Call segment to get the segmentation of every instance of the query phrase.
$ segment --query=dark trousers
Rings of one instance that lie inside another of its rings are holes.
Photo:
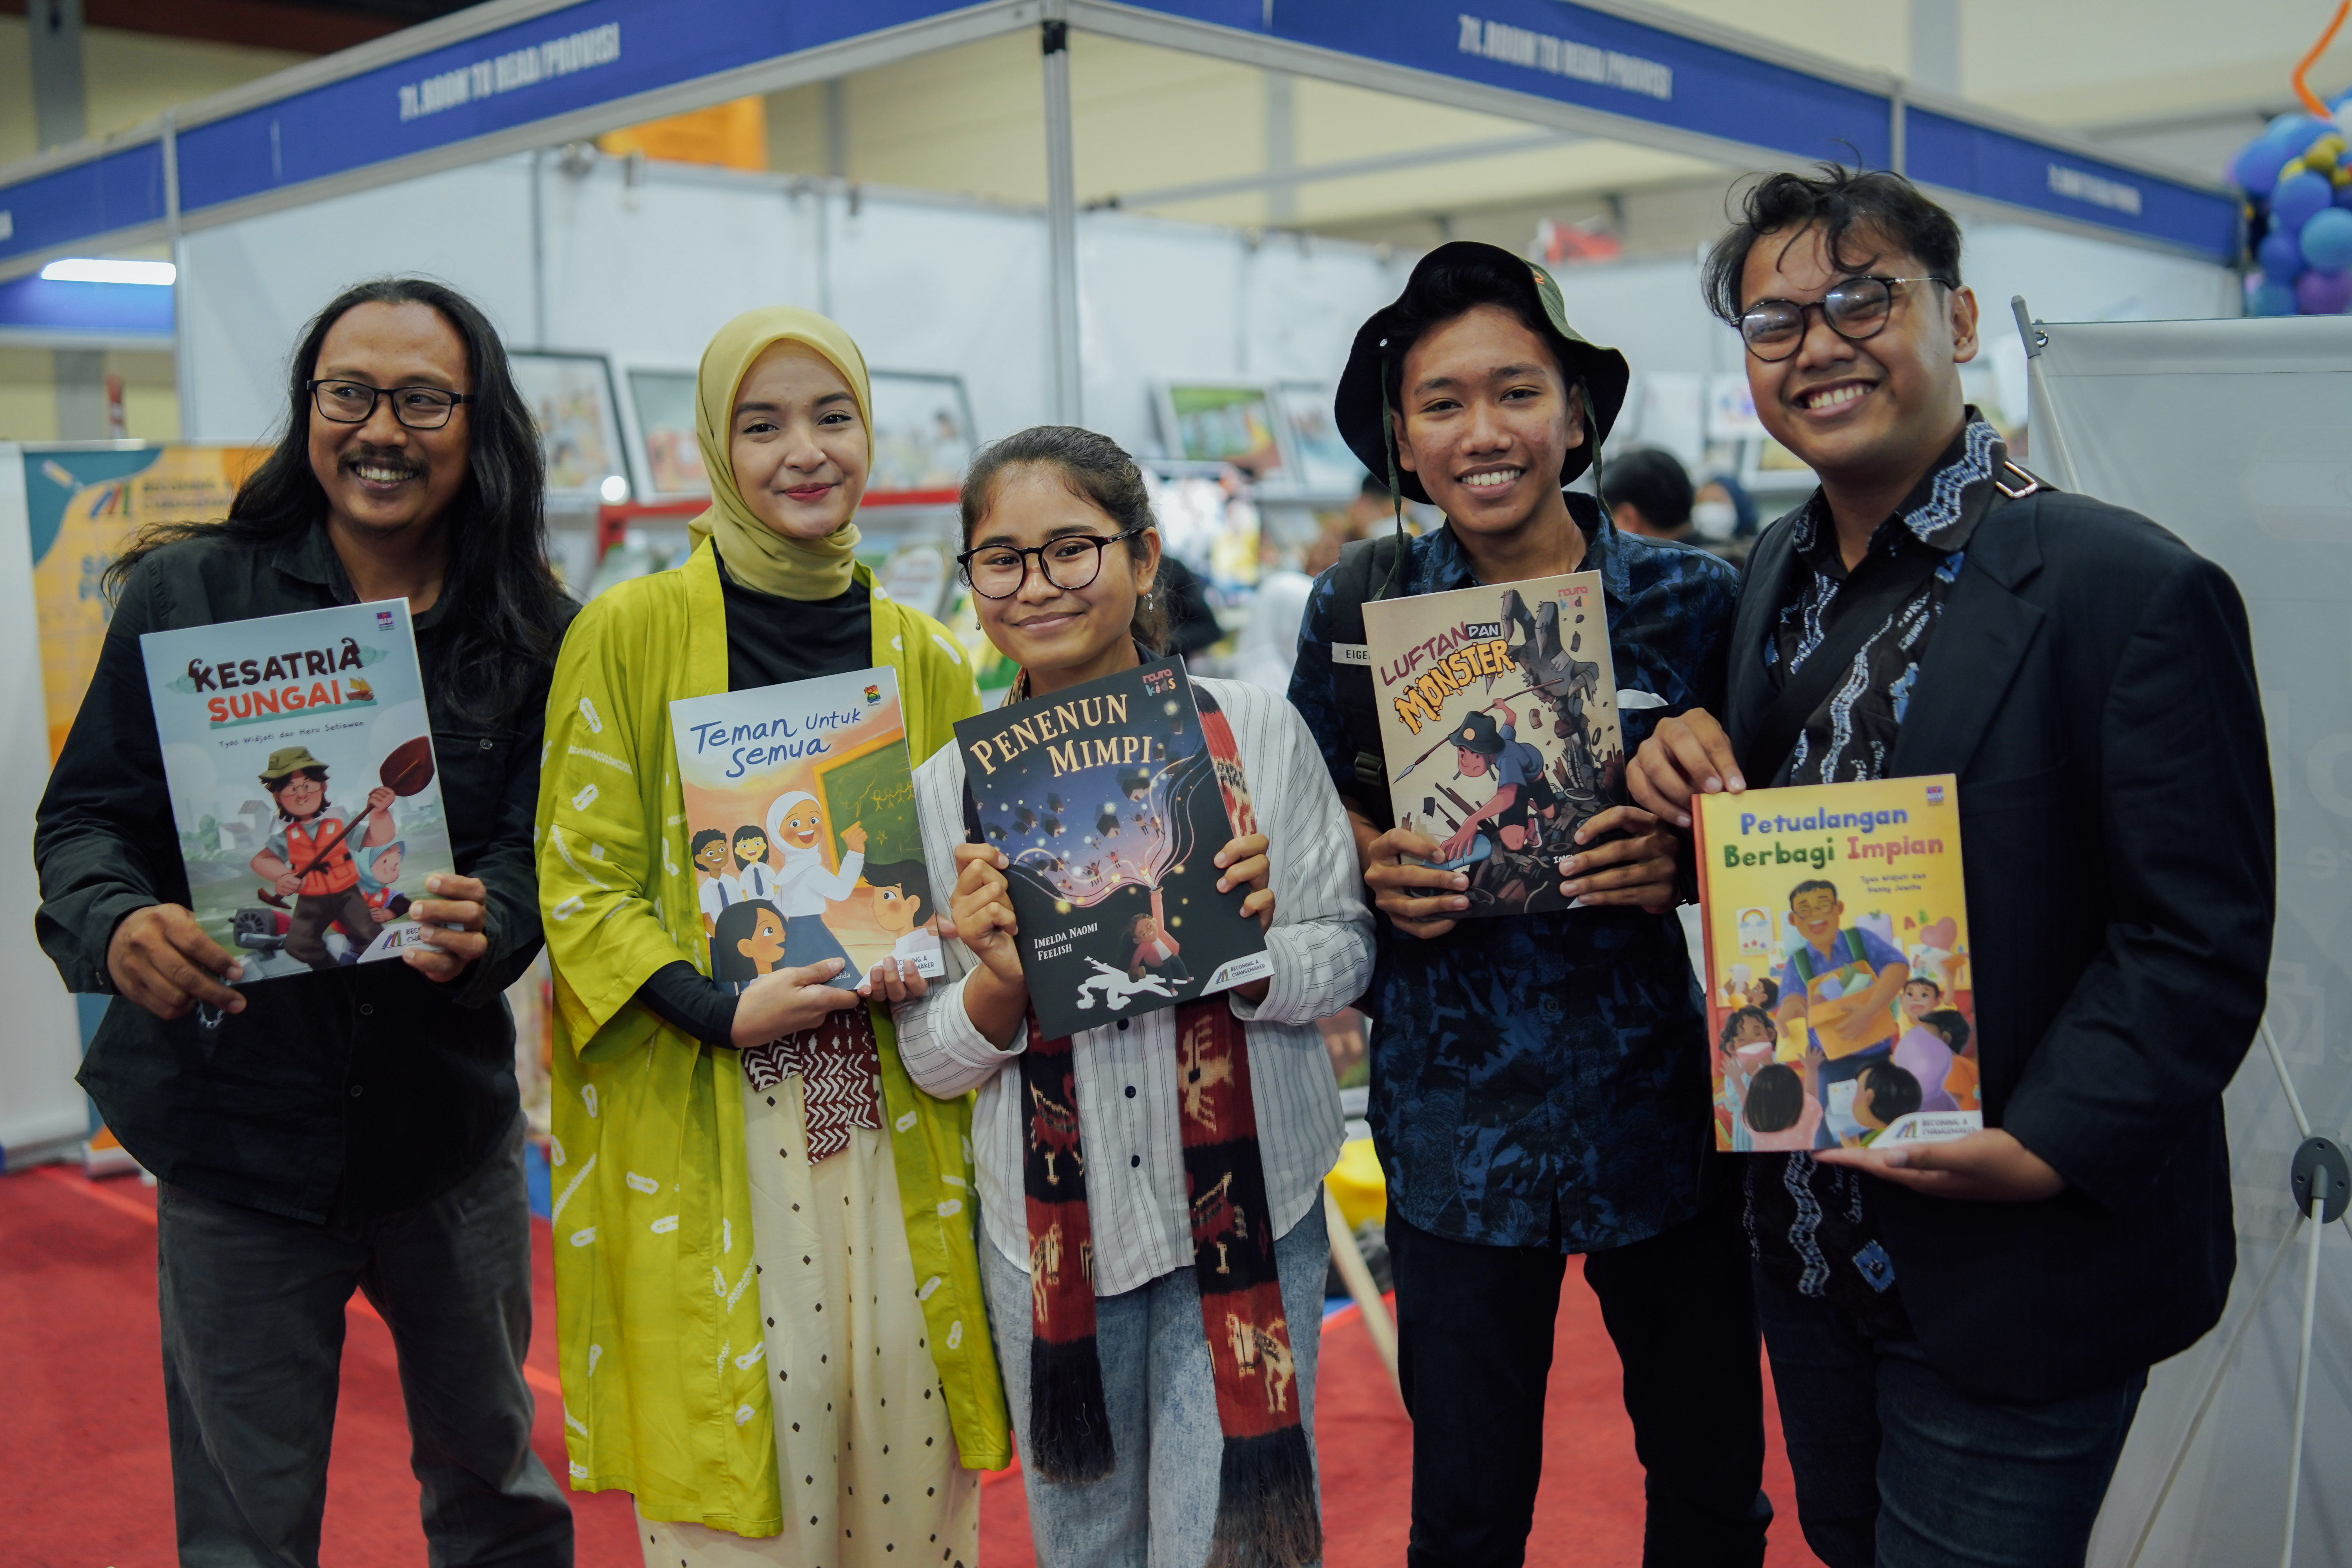
[[[1838,1308],[1758,1279],[1756,1291],[1805,1540],[1830,1568],[2078,1568],[2146,1383],[2144,1373],[2093,1393],[2041,1405],[2006,1405],[1969,1395],[1937,1373],[1916,1341],[1874,1338]]]
[[[1392,1212],[1387,1223],[1399,1318],[1399,1375],[1414,1436],[1409,1568],[1515,1568],[1523,1563],[1542,1465],[1544,1405],[1566,1256],[1557,1247],[1509,1247],[1462,1243],[1419,1231]],[[1762,1563],[1771,1507],[1759,1487],[1764,1453],[1760,1373],[1747,1250],[1734,1211],[1717,1201],[1702,1215],[1644,1241],[1586,1256],[1585,1270],[1623,1365],[1623,1398],[1647,1478],[1643,1568],[1753,1568]]]
[[[318,970],[333,970],[338,964],[324,942],[327,931],[341,921],[355,955],[374,940],[377,927],[364,896],[355,885],[340,892],[320,895],[301,894],[295,900],[285,944],[286,955]]]
[[[394,1339],[431,1563],[437,1568],[493,1564],[570,1568],[573,1532],[568,1503],[530,1446],[534,1404],[521,1370],[531,1325],[529,1222],[520,1121],[482,1169],[434,1202],[384,1216],[314,1226],[163,1186],[158,1193],[159,1295],[178,1542],[183,1568],[316,1568],[348,1300],[356,1286],[380,1311]]]

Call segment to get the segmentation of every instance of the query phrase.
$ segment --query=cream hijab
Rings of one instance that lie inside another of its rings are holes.
[[[871,399],[867,369],[858,347],[838,325],[815,312],[791,307],[767,307],[742,313],[721,328],[706,349],[699,368],[697,399],[697,435],[711,488],[711,505],[688,526],[693,544],[712,536],[731,576],[761,593],[802,602],[833,598],[849,588],[859,532],[854,518],[819,542],[798,541],[779,534],[748,509],[731,470],[731,410],[742,380],[759,356],[778,341],[802,343],[823,356],[846,381],[866,434],[868,464],[872,457]]]

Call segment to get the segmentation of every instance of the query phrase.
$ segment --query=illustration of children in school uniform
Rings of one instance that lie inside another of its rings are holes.
[[[740,897],[747,900],[773,900],[778,883],[777,873],[767,864],[772,830],[746,825],[736,829],[730,846],[735,867],[732,876]]]
[[[743,895],[731,872],[731,850],[729,836],[719,828],[704,828],[692,837],[689,857],[699,877],[698,903],[706,937],[714,934],[718,919],[729,906],[742,901]]]
[[[717,920],[711,941],[712,980],[739,991],[754,980],[785,965],[786,921],[774,905],[764,900],[742,900],[728,906]]]
[[[769,808],[767,836],[781,853],[782,865],[774,871],[771,900],[786,922],[785,967],[804,967],[833,957],[842,960],[845,973],[857,967],[823,919],[830,905],[845,900],[855,889],[865,866],[866,830],[855,822],[840,834],[846,851],[838,869],[827,870],[819,843],[824,830],[822,810],[814,795],[795,790],[779,797]]]
[[[863,879],[873,893],[872,908],[875,920],[893,939],[891,958],[910,963],[926,956],[937,961],[940,951],[939,938],[927,925],[932,913],[931,891],[925,866],[918,860],[866,865]]]
[[[292,896],[294,901],[283,950],[287,955],[316,970],[331,971],[339,965],[324,942],[329,927],[341,924],[346,931],[373,932],[376,922],[373,910],[359,888],[360,875],[344,826],[354,820],[327,800],[328,768],[301,745],[273,750],[258,780],[278,806],[278,829],[249,862],[249,868],[268,884],[274,900]],[[366,795],[365,829],[353,828],[367,847],[378,847],[394,840],[396,830],[390,809],[395,792],[381,784]]]

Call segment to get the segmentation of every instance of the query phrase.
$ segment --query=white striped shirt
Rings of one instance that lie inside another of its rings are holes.
[[[1266,997],[1255,1006],[1227,993],[1234,1015],[1245,1021],[1255,1122],[1274,1235],[1281,1236],[1307,1214],[1343,1140],[1339,1098],[1317,1021],[1350,1005],[1367,986],[1373,963],[1370,913],[1363,905],[1353,839],[1325,763],[1302,719],[1283,696],[1239,682],[1201,679],[1229,721],[1261,832],[1267,837],[1276,921],[1265,935],[1274,967]],[[1097,1295],[1119,1295],[1192,1263],[1193,1251],[1181,1143],[1174,1007],[1085,1031],[1073,1041],[1076,1093],[1084,1152]],[[1025,1025],[1003,1052],[989,1044],[963,1008],[963,978],[978,962],[960,941],[943,943],[948,976],[923,999],[897,1008],[899,1055],[919,1086],[943,1098],[978,1088],[972,1133],[984,1226],[998,1252],[1025,1272],[1029,1253],[1023,1185],[1026,1121],[1015,1058],[1026,1045]],[[959,747],[947,745],[915,773],[927,858],[942,898],[953,880],[953,848],[964,840],[964,765]]]

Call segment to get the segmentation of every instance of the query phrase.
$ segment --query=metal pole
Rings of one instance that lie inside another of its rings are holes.
[[[2049,338],[2032,319],[2023,296],[2012,296],[2011,311],[2027,355],[2031,405],[2039,408],[2029,426],[2032,461],[2036,469],[2047,474],[2061,489],[2079,492],[2081,486],[2059,420],[2041,356]]]
[[[179,437],[184,440],[194,438],[197,423],[188,306],[189,297],[188,260],[183,231],[175,110],[165,110],[161,142],[168,246],[174,269],[173,289],[173,369]]]
[[[2304,1292],[2299,1357],[2289,1462],[2284,1541],[2280,1560],[2281,1568],[2293,1568],[2304,1442],[2305,1435],[2321,1247],[2325,1233],[2326,1185],[2315,1182],[2309,1211],[2310,1229]]]
[[[1042,23],[1050,266],[1050,308],[1053,362],[1053,410],[1055,422],[1073,426],[1083,422],[1076,227],[1076,216],[1068,67],[1066,22],[1056,17]]]

